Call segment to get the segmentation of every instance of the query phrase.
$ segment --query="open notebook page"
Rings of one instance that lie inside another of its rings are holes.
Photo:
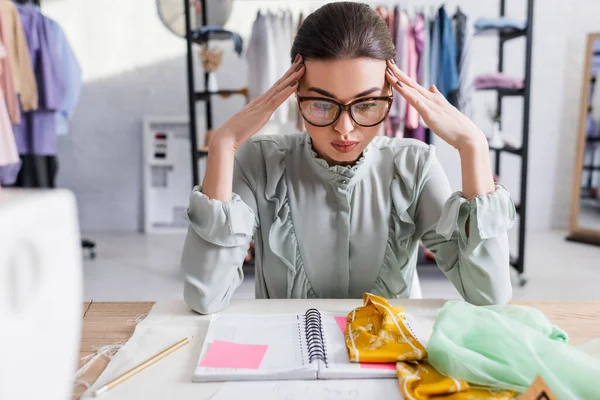
[[[193,378],[194,382],[211,381],[290,379],[316,379],[318,366],[316,363],[309,363],[307,346],[304,329],[304,315],[293,315],[263,316],[233,316],[213,315],[208,330]]]
[[[321,363],[318,375],[320,379],[350,379],[385,378],[396,379],[396,368],[395,363],[383,363],[379,364],[369,363],[360,363],[350,362],[344,335],[346,328],[346,314],[338,314],[325,312],[321,312],[324,337],[327,351],[327,367]]]

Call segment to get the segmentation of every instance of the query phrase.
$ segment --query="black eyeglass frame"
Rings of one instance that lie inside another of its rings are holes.
[[[363,98],[359,99],[347,104],[343,104],[336,101],[335,100],[322,97],[309,97],[299,96],[297,91],[296,96],[300,113],[305,121],[311,125],[318,127],[326,127],[335,124],[343,111],[347,111],[352,120],[358,125],[364,127],[373,127],[383,122],[390,112],[393,101],[393,94],[389,96],[382,96]],[[324,125],[317,125],[307,119],[302,112],[302,103],[306,101],[311,101],[314,100],[328,102],[337,106],[338,110],[335,117],[332,122]],[[388,103],[388,107],[386,112],[382,119],[376,123],[367,125],[359,123],[354,117],[351,111],[351,107],[362,102],[374,101],[375,100],[386,100]]]

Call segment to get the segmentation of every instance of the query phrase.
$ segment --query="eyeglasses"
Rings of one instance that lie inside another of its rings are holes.
[[[310,124],[319,127],[324,127],[329,126],[335,123],[343,111],[348,111],[350,116],[355,123],[363,127],[371,127],[380,124],[387,116],[390,110],[393,100],[393,96],[388,96],[365,98],[359,99],[346,105],[340,103],[333,100],[317,97],[301,97],[297,95],[300,112],[304,119]]]

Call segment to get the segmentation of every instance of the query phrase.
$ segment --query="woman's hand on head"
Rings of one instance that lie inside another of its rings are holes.
[[[459,151],[466,147],[475,146],[487,146],[487,139],[483,133],[471,120],[450,104],[434,85],[428,90],[421,86],[398,68],[396,64],[387,60],[386,80],[417,110],[427,125],[434,133]]]
[[[247,140],[261,129],[268,121],[277,108],[291,96],[297,89],[300,78],[304,75],[305,69],[302,56],[298,55],[295,61],[285,74],[266,92],[249,103],[239,112],[233,116],[215,131],[208,146],[212,147],[230,148],[234,152]]]

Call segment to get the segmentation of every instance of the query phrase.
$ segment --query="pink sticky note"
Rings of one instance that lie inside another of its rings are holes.
[[[360,363],[360,367],[362,368],[381,369],[396,370],[396,364],[394,363]]]
[[[344,334],[346,333],[347,325],[347,318],[344,316],[337,316],[336,315],[335,320],[339,327],[342,333]]]
[[[268,345],[262,345],[242,344],[218,340],[214,340],[210,345],[206,353],[198,366],[207,367],[230,368],[258,369],[268,348]]]

